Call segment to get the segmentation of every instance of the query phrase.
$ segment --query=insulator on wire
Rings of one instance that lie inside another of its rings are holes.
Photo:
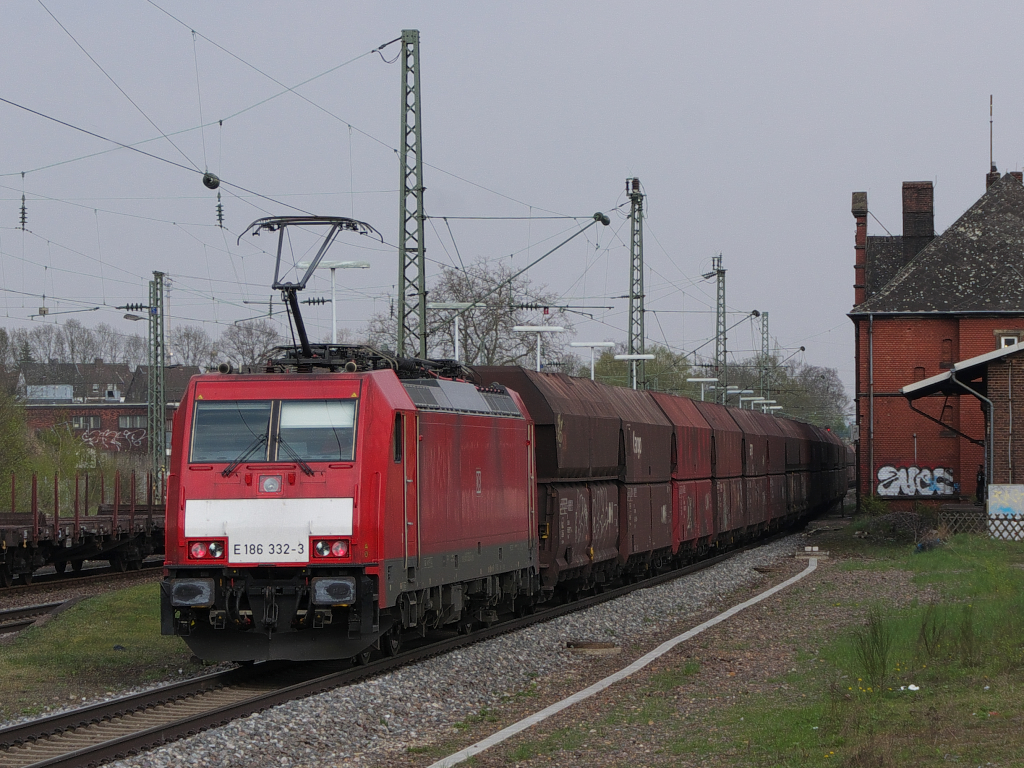
[[[20,228],[25,231],[27,224],[27,216],[26,199],[24,193],[21,200],[20,217]]]
[[[224,228],[224,223],[223,206],[221,202],[221,194],[222,193],[218,192],[217,199],[216,211],[217,223],[220,228]]]

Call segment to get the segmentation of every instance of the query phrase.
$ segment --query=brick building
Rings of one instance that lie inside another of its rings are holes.
[[[978,465],[986,465],[985,444],[987,420],[979,399],[954,386],[911,401],[900,392],[904,386],[951,371],[955,363],[1024,341],[1024,189],[1019,172],[1003,175],[993,172],[987,176],[987,189],[980,199],[940,236],[933,234],[933,192],[931,182],[905,182],[903,186],[903,236],[867,236],[868,202],[866,192],[853,193],[852,213],[856,221],[855,254],[855,305],[850,313],[856,333],[856,412],[858,428],[858,495],[876,495],[913,500],[949,500],[974,496]]]
[[[146,453],[148,449],[148,366],[139,366],[133,373],[128,365],[107,363],[97,358],[94,363],[82,364],[23,364],[18,372],[17,393],[25,405],[26,420],[30,429],[39,431],[65,425],[90,448],[110,453]],[[191,366],[170,366],[165,369],[166,416],[168,437],[173,414],[191,376],[199,373],[199,369]]]

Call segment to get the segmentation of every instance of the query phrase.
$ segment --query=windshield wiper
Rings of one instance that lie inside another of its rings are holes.
[[[221,472],[222,476],[227,477],[231,475],[240,464],[248,459],[254,454],[256,450],[267,442],[267,435],[260,435],[234,460]]]
[[[309,476],[313,476],[315,473],[313,469],[304,461],[280,435],[278,435],[277,440],[279,448],[284,448],[285,451],[292,460],[297,463],[304,473]]]

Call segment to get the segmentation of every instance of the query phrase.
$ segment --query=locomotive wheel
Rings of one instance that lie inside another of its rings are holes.
[[[352,664],[355,666],[363,666],[369,664],[372,654],[372,649],[367,649],[352,657]]]
[[[395,657],[400,653],[401,647],[401,626],[397,624],[381,638],[381,649],[386,657]]]
[[[458,634],[464,635],[468,635],[472,633],[474,628],[474,624],[472,620],[465,620],[458,623],[457,628]]]

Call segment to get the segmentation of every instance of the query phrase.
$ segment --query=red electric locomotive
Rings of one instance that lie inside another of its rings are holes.
[[[530,602],[538,589],[530,420],[515,393],[429,375],[400,379],[392,369],[353,373],[215,374],[194,377],[181,403],[172,434],[172,465],[168,482],[167,577],[163,582],[163,632],[182,635],[197,655],[205,659],[316,659],[356,657],[384,637],[383,649],[396,651],[401,629],[495,620],[497,605]]]

